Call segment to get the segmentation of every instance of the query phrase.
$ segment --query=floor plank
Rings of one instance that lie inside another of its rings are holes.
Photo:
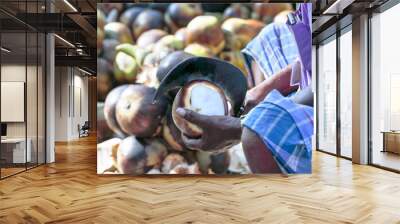
[[[350,161],[317,152],[313,156],[313,174],[285,177],[278,175],[271,175],[223,177],[141,177],[115,176],[97,176],[96,171],[96,142],[94,136],[67,144],[56,144],[56,163],[40,167],[0,181],[0,223],[211,223],[400,223],[400,175],[369,166],[353,165]]]

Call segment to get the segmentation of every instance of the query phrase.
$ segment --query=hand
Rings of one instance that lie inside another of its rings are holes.
[[[253,108],[265,99],[265,98],[271,91],[275,89],[282,93],[285,96],[292,92],[297,90],[298,86],[291,86],[290,84],[292,68],[292,65],[288,65],[288,66],[282,69],[282,70],[266,79],[248,91],[246,95],[245,102],[245,106],[244,113],[246,114]]]
[[[246,94],[245,100],[244,103],[244,114],[246,114],[253,108],[261,102],[265,97],[265,93],[261,92],[260,91],[260,90],[256,88],[251,88]]]
[[[188,148],[196,150],[211,151],[221,151],[226,149],[240,142],[241,134],[241,128],[240,119],[238,118],[227,116],[212,116],[202,115],[193,111],[181,108],[176,109],[177,114],[184,119],[198,126],[203,130],[203,135],[199,138],[193,139],[186,136],[182,133],[182,139],[184,143]]]

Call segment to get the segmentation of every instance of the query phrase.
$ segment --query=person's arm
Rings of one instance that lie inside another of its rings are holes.
[[[294,95],[291,99],[296,103],[313,107],[314,100],[313,95],[312,89],[311,86],[308,86],[300,91]]]
[[[252,61],[250,64],[249,74],[247,78],[248,84],[249,89],[254,88],[254,87],[259,85],[260,84],[265,80],[265,76],[258,65],[255,61]]]
[[[279,91],[283,95],[287,95],[296,90],[297,90],[298,86],[291,86],[290,83],[292,70],[292,66],[288,65],[287,67],[283,69],[278,73],[271,76],[267,79],[263,81],[258,85],[248,91],[246,96],[245,103],[245,114],[249,111],[263,100],[268,94],[270,92],[275,89]],[[256,62],[252,62],[252,67],[257,66]]]

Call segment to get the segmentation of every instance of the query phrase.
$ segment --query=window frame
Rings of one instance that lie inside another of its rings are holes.
[[[316,121],[316,151],[322,152],[328,154],[349,160],[353,158],[342,155],[341,144],[341,119],[340,115],[341,109],[340,111],[341,99],[340,94],[341,92],[340,87],[341,77],[340,54],[340,41],[341,43],[340,37],[346,33],[352,31],[352,23],[349,23],[342,28],[336,30],[336,32],[329,36],[323,39],[318,41],[315,45],[316,45],[316,56],[315,54],[316,60],[316,93],[315,92],[316,100],[316,115],[315,113]],[[336,66],[336,123],[336,139],[335,137],[336,145],[336,152],[334,153],[328,151],[320,148],[319,137],[320,133],[319,126],[319,119],[318,117],[320,109],[318,104],[320,95],[321,93],[319,87],[320,82],[318,73],[319,71],[319,62],[318,64],[319,56],[319,49],[321,44],[325,44],[332,41],[336,41],[336,58],[335,62]]]

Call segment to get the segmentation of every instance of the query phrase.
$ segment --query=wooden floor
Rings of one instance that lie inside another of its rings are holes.
[[[57,163],[40,167],[0,181],[0,223],[175,223],[353,223],[400,223],[400,175],[372,167],[353,165],[348,161],[318,152],[314,153],[314,163],[313,174],[284,177],[278,175],[221,177],[154,177],[96,176],[96,144],[94,138],[87,138],[81,141],[57,146],[56,155]]]
[[[2,177],[6,177],[17,173],[21,172],[25,170],[25,167],[21,168],[1,168],[1,173]]]
[[[397,154],[389,152],[382,152],[379,150],[375,150],[373,153],[373,160],[374,164],[375,164],[391,168],[391,169],[400,170],[400,154]]]

